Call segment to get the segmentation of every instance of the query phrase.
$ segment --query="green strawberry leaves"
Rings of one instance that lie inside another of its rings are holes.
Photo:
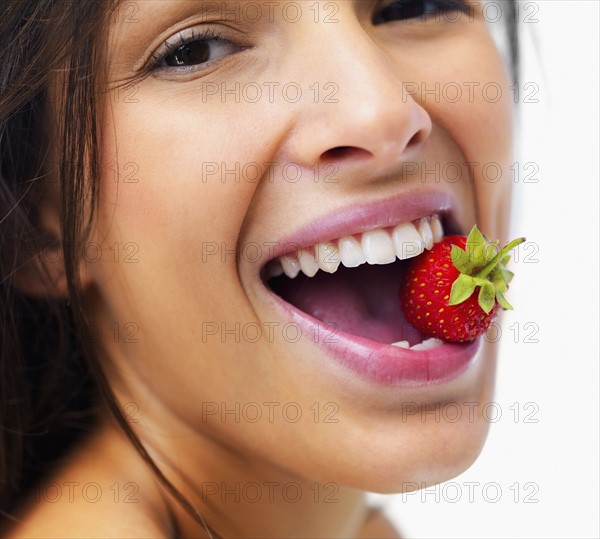
[[[454,265],[460,272],[468,275],[471,270],[471,264],[467,252],[461,248],[455,245],[452,245],[451,252],[451,259]]]
[[[484,311],[487,315],[491,311],[494,306],[495,298],[495,292],[494,287],[489,281],[481,286],[478,298],[478,302],[480,306]]]
[[[473,268],[479,266],[484,266],[489,259],[487,255],[489,252],[488,243],[475,225],[467,238],[465,249]]]
[[[496,291],[496,299],[501,307],[506,310],[512,310],[513,308],[509,302],[507,301],[502,292],[498,291]]]
[[[503,295],[515,274],[504,267],[510,260],[509,252],[526,239],[520,238],[511,242],[498,252],[497,248],[498,242],[490,242],[474,225],[465,243],[465,250],[453,244],[451,251],[451,260],[460,273],[452,286],[448,305],[457,305],[467,300],[474,292],[476,287],[480,287],[478,298],[478,304],[487,315],[492,310],[496,301],[504,309],[509,310],[513,308]]]
[[[452,245],[451,256],[452,261],[459,271],[467,275],[472,275],[476,269],[484,267],[496,254],[496,246],[498,242],[493,243],[488,241],[478,229],[474,226],[469,235],[464,250],[456,245]]]
[[[453,284],[451,289],[449,305],[453,305],[460,304],[471,296],[474,291],[476,286],[475,279],[468,275],[461,273]]]

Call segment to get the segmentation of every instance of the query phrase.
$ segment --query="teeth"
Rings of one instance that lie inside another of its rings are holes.
[[[299,273],[301,269],[299,261],[295,258],[290,255],[285,255],[279,258],[283,271],[287,277],[294,279]]]
[[[354,238],[350,236],[346,236],[339,240],[338,245],[340,254],[341,262],[345,267],[357,267],[367,262],[367,261],[360,243]]]
[[[424,242],[416,228],[412,223],[403,223],[394,228],[392,236],[396,254],[400,260],[411,258],[417,256],[423,252],[424,248]]]
[[[442,226],[441,221],[438,215],[433,215],[431,219],[431,223],[430,224],[433,236],[434,243],[438,243],[443,239],[444,233]]]
[[[428,219],[424,218],[419,221],[418,226],[418,231],[421,237],[425,244],[425,249],[429,250],[433,247],[434,241],[432,230]]]
[[[420,343],[415,345],[410,348],[412,350],[429,350],[440,346],[444,344],[440,339],[430,338]]]
[[[368,263],[373,265],[378,264],[390,264],[396,260],[396,254],[392,240],[389,235],[385,230],[380,229],[372,231],[363,234],[361,244]]]
[[[400,341],[398,342],[392,343],[392,346],[396,346],[402,348],[409,349],[410,347],[409,342],[407,341]]]
[[[312,277],[318,272],[319,268],[314,256],[311,253],[304,249],[300,249],[299,258],[300,267],[303,273],[308,277]]]
[[[333,243],[318,243],[316,249],[318,267],[324,271],[330,273],[335,273],[340,265],[340,253]]]
[[[268,278],[284,274],[290,278],[295,278],[301,270],[307,277],[313,277],[320,269],[328,273],[335,273],[341,265],[350,268],[357,267],[366,263],[379,265],[390,264],[398,258],[404,260],[417,256],[427,249],[431,249],[434,243],[440,242],[444,235],[441,220],[437,214],[417,220],[397,225],[392,229],[378,229],[364,232],[358,240],[351,236],[345,236],[337,240],[319,243],[310,248],[304,248],[295,253],[289,253],[280,257],[278,261],[272,261],[267,269]]]

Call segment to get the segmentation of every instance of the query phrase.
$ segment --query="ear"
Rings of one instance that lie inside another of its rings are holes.
[[[40,245],[34,249],[31,248],[33,241],[21,246],[22,252],[17,254],[22,264],[15,270],[14,281],[15,287],[26,295],[36,297],[48,297],[56,299],[68,299],[68,293],[67,280],[65,272],[64,258],[60,240],[62,235],[60,229],[57,207],[48,203],[42,203],[37,209],[39,237],[44,239],[39,241]],[[81,288],[85,288],[90,284],[90,280],[85,269],[85,265],[82,260],[77,267]]]

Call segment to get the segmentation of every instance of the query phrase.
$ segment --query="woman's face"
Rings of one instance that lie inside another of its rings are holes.
[[[467,233],[475,223],[492,239],[506,240],[510,188],[511,102],[507,72],[489,32],[480,2],[460,3],[371,1],[309,2],[148,1],[123,4],[111,19],[107,56],[110,92],[104,96],[99,207],[94,232],[86,251],[87,307],[102,336],[99,341],[112,364],[110,378],[122,402],[133,402],[140,422],[165,435],[157,444],[198,444],[208,441],[300,476],[385,493],[450,479],[471,464],[480,450],[488,428],[482,410],[492,397],[496,350],[483,339],[478,346],[444,346],[425,352],[388,346],[405,338],[412,345],[421,340],[404,321],[396,301],[405,262],[342,269],[331,275],[321,269],[314,278],[268,277],[279,272],[273,257],[289,255],[282,265],[293,273],[295,252],[352,235],[358,243],[343,255],[386,257],[385,237],[396,225],[438,215],[447,233]],[[401,236],[412,253],[410,236]],[[423,18],[423,9],[439,11]]]

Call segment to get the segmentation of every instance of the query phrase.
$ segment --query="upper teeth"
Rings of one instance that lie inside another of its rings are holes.
[[[441,241],[444,234],[439,216],[435,215],[415,221],[400,224],[391,229],[377,229],[365,232],[358,236],[346,236],[333,241],[317,244],[309,248],[304,248],[292,253],[288,253],[270,262],[268,268],[268,277],[277,276],[283,274],[294,279],[301,271],[308,277],[313,277],[320,269],[328,273],[335,273],[341,264],[347,267],[357,267],[363,264],[389,264],[398,259],[403,260],[419,255],[426,249],[431,249],[434,243]]]

